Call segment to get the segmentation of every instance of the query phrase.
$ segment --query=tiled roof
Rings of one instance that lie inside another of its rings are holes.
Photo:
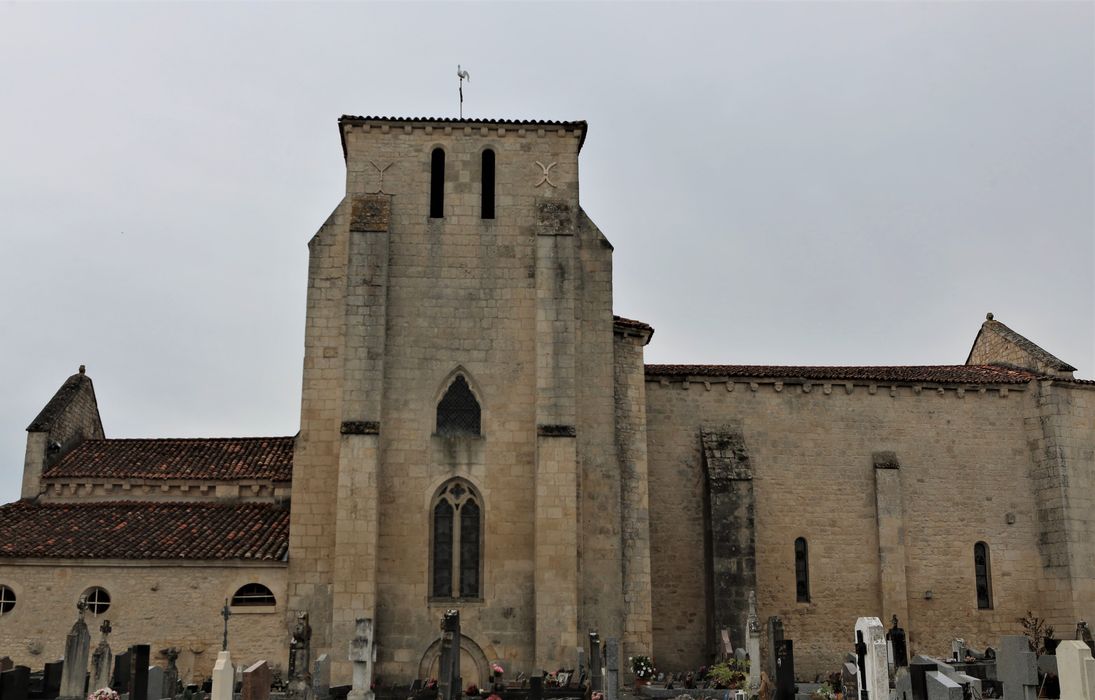
[[[233,480],[254,479],[280,481],[291,481],[294,437],[258,437],[250,438],[151,439],[100,439],[86,440],[45,471],[43,478],[119,478],[156,480],[179,479],[214,480]]]
[[[162,502],[41,503],[25,500],[0,506],[0,558],[158,559],[283,561],[288,547],[289,509],[267,504],[230,504]]]
[[[613,315],[614,324],[623,327],[638,330],[648,331],[652,333],[654,331],[653,327],[648,324],[643,322]]]
[[[49,431],[57,417],[61,415],[69,404],[84,386],[92,387],[91,379],[83,371],[83,365],[81,371],[69,377],[25,430],[29,432],[40,432]]]
[[[471,126],[480,125],[511,126],[521,128],[535,128],[543,126],[557,126],[581,131],[578,149],[580,152],[588,131],[588,124],[585,120],[571,121],[539,120],[505,119],[495,119],[420,117],[360,116],[354,115],[343,115],[338,120],[341,133],[341,125],[345,123],[356,124],[362,124],[368,122],[382,122],[406,124],[438,124],[453,125],[458,124]],[[345,137],[343,133],[343,150],[345,156]]]
[[[1026,371],[991,365],[882,366],[778,366],[756,365],[668,365],[648,364],[645,368],[646,376],[706,376],[715,377],[797,379],[825,381],[856,380],[882,382],[964,384],[1023,384],[1035,379],[1038,375]]]

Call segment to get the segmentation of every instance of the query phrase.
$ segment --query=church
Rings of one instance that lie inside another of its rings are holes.
[[[29,424],[20,501],[0,506],[0,655],[36,668],[59,657],[80,597],[87,598],[90,628],[109,618],[114,646],[179,647],[183,678],[208,676],[221,642],[223,605],[228,604],[230,648],[236,661],[287,664],[290,633],[302,613],[310,621],[312,655],[330,654],[335,684],[349,683],[347,651],[357,617],[373,618],[379,647],[376,673],[384,683],[436,676],[441,615],[460,610],[462,676],[485,683],[495,662],[511,673],[572,668],[589,631],[620,640],[621,656],[649,654],[662,671],[694,670],[722,654],[724,630],[735,647],[743,644],[750,596],[755,593],[760,619],[780,616],[802,679],[839,668],[858,616],[898,617],[912,652],[946,654],[953,636],[982,647],[1019,630],[1017,619],[1032,610],[1063,631],[1095,613],[1095,381],[1075,378],[1076,369],[990,315],[972,334],[969,356],[946,366],[780,366],[645,364],[644,347],[655,340],[651,325],[613,315],[612,242],[580,208],[578,163],[588,124],[576,122],[342,116],[337,122],[346,164],[346,195],[310,240],[300,430],[291,437],[121,439],[104,435],[91,378],[81,366]]]

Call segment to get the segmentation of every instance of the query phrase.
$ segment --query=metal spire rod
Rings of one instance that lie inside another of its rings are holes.
[[[462,70],[460,65],[458,63],[458,70],[457,74],[459,79],[459,102],[460,104],[459,115],[462,120],[463,93],[462,88],[464,79],[467,79],[470,83],[470,75],[467,70]]]

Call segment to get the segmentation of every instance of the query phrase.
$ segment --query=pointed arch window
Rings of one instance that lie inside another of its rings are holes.
[[[481,587],[482,513],[481,499],[469,483],[460,478],[449,482],[440,490],[432,506],[431,598],[444,598],[478,599],[482,597]]]
[[[438,147],[432,151],[431,160],[430,218],[443,218],[444,214],[445,157],[445,153],[442,148]]]
[[[481,219],[495,219],[495,171],[496,155],[494,150],[488,148],[482,152],[481,175]]]
[[[978,609],[992,609],[992,594],[990,560],[988,545],[984,542],[977,542],[974,547],[975,583]]]
[[[438,435],[481,435],[481,411],[479,403],[469,386],[467,381],[463,375],[457,375],[440,401],[437,406],[436,431]]]
[[[810,602],[809,580],[808,557],[808,545],[805,538],[800,537],[796,539],[794,544],[795,564],[796,592],[796,601],[806,603]]]

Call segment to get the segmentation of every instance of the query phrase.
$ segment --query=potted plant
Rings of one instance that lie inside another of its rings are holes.
[[[649,656],[643,655],[629,656],[629,663],[631,671],[636,676],[635,685],[636,692],[644,685],[648,685],[655,673],[655,666]]]

